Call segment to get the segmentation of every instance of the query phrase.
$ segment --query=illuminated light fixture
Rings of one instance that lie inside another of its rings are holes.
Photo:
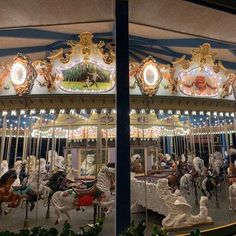
[[[25,115],[26,111],[25,113],[25,110],[20,110],[20,115]]]
[[[4,116],[5,116],[9,113],[7,111],[3,111],[2,114]]]
[[[190,113],[186,110],[185,112],[184,110],[184,114],[187,115]]]
[[[214,112],[213,115],[216,116],[217,116],[217,112]]]
[[[76,113],[75,110],[76,109],[71,109],[70,112],[71,115],[74,115]]]
[[[95,114],[96,113],[96,109],[92,109],[91,112],[91,114]]]
[[[60,114],[64,114],[65,113],[65,109],[61,109],[59,112]]]
[[[161,80],[161,73],[156,62],[154,58],[150,56],[144,60],[142,62],[140,66],[139,71],[136,76],[137,81],[140,88],[143,94],[151,96],[155,95],[159,87]]]
[[[155,112],[154,108],[153,110],[152,108],[150,111],[151,114],[154,114]]]
[[[192,115],[196,115],[196,111],[192,111]]]
[[[31,111],[30,109],[30,115],[32,115],[36,114],[36,112],[33,108]]]
[[[172,110],[168,110],[168,114],[172,114]]]
[[[54,109],[50,109],[49,113],[51,114],[55,114],[55,110]]]
[[[223,117],[223,112],[221,112],[220,111],[219,116]]]
[[[40,114],[45,114],[46,113],[45,109],[41,109],[40,112]]]
[[[206,113],[209,117],[211,114],[211,112],[209,111]]]
[[[143,109],[141,109],[141,114],[144,114],[145,112],[145,110]]]
[[[229,117],[229,112],[227,112],[225,113],[226,117]]]
[[[114,109],[112,109],[112,114],[116,114],[116,110]]]
[[[204,115],[204,112],[202,111],[199,112],[200,115]]]
[[[105,114],[107,113],[107,109],[102,109],[102,113]]]
[[[12,110],[11,113],[12,116],[16,116],[17,115],[16,110]]]
[[[232,118],[233,117],[235,116],[233,112],[230,114]]]
[[[176,110],[176,114],[179,115],[181,115],[181,111],[180,110]]]

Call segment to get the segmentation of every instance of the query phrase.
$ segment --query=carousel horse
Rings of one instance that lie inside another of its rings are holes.
[[[4,175],[9,169],[8,167],[8,163],[7,160],[3,160],[0,167],[0,177]]]
[[[232,210],[236,211],[236,182],[233,182],[233,184],[229,186],[229,204],[230,202],[229,206],[230,210]]]
[[[54,170],[58,168],[64,169],[65,167],[65,160],[63,156],[59,156],[57,152],[55,151],[49,150],[48,153],[48,159],[52,166],[52,170]]]
[[[180,179],[180,190],[186,190],[189,195],[190,193],[190,187],[192,186],[192,182],[193,178],[191,174],[189,173],[187,173],[183,175]]]
[[[51,199],[54,193],[58,191],[63,191],[67,190],[68,187],[67,184],[66,174],[64,170],[60,169],[58,170],[56,170],[49,179],[47,185],[50,189],[51,190],[48,198],[47,209],[46,218],[49,218],[50,213],[50,209]]]
[[[228,179],[230,185],[231,184],[235,182],[236,182],[236,166],[232,163],[231,162],[227,170],[228,175]]]
[[[195,169],[198,173],[199,177],[204,176],[205,169],[204,162],[201,158],[197,156],[197,158],[196,156],[193,160],[193,165]]]
[[[144,171],[142,164],[142,160],[140,155],[138,154],[134,154],[131,158],[131,166],[130,168],[131,172],[139,173],[143,173]]]
[[[182,176],[186,173],[186,164],[180,161],[179,162],[175,167],[174,173],[167,176],[168,182],[170,187],[174,188],[175,187],[179,187],[180,184],[180,180]]]
[[[209,199],[211,199],[212,195],[213,190],[214,192],[215,186],[215,177],[214,177],[212,172],[210,171],[208,171],[207,176],[203,179],[202,184],[202,194],[203,192],[204,196],[207,196],[206,192],[210,193],[209,194]]]
[[[17,177],[12,186],[21,186],[20,174],[23,166],[23,164],[22,160],[17,160],[14,164],[14,169],[16,172]]]
[[[66,215],[69,220],[70,218],[68,211],[75,209],[77,209],[82,206],[90,206],[96,203],[100,206],[107,209],[107,214],[112,211],[114,204],[114,198],[111,193],[112,188],[115,174],[115,167],[114,163],[110,163],[100,169],[96,180],[94,184],[89,188],[75,189],[75,188],[65,191],[59,191],[54,193],[52,197],[52,203],[55,209],[56,214],[57,218],[55,224],[59,223],[63,219],[63,215]]]
[[[0,179],[0,213],[2,213],[2,203],[7,203],[7,207],[10,208],[14,208],[18,207],[21,201],[21,197],[14,193],[11,189],[13,184],[17,178],[17,175],[15,170],[8,170]]]
[[[33,173],[28,177],[26,177],[23,181],[21,186],[13,186],[13,190],[14,192],[15,193],[23,198],[24,198],[31,204],[30,209],[31,212],[33,210],[35,206],[35,202],[40,199],[44,199],[48,198],[50,192],[50,188],[46,186],[46,182],[43,181],[43,176],[40,172],[36,171]]]

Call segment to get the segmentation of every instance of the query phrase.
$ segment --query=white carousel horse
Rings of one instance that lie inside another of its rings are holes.
[[[64,191],[58,191],[53,194],[52,199],[52,205],[54,206],[57,218],[56,220],[56,224],[63,220],[63,215],[66,215],[67,218],[70,219],[68,212],[74,209],[79,208],[78,207],[80,196],[89,196],[93,197],[93,202],[99,203],[97,204],[102,207],[106,207],[108,209],[107,213],[108,213],[113,209],[114,203],[114,198],[111,193],[111,189],[112,185],[111,183],[114,178],[115,171],[115,167],[110,167],[106,166],[102,168],[101,168],[98,174],[97,178],[97,182],[91,188],[87,189],[72,189],[62,192]],[[102,194],[101,193],[102,198],[97,201],[95,194],[95,193],[98,189]]]
[[[12,185],[13,187],[18,186],[20,186],[21,185],[20,180],[19,176],[20,178],[20,172],[22,168],[22,160],[19,160],[14,163],[14,168],[16,172],[17,177],[13,184]]]
[[[52,170],[59,168],[60,169],[64,169],[65,167],[65,160],[63,156],[59,156],[57,152],[55,151],[49,150],[48,153],[48,159],[50,163],[51,166],[52,164]]]
[[[198,173],[199,176],[204,176],[205,169],[204,162],[201,158],[197,156],[197,158],[196,156],[193,160],[193,165],[195,169]]]
[[[218,159],[214,160],[213,166],[213,170],[217,173],[218,176],[220,174],[220,170],[223,165],[223,161],[221,160],[216,160]]]
[[[188,195],[190,192],[190,188],[192,185],[192,175],[188,173],[184,174],[180,179],[180,189],[183,190],[187,190]]]
[[[8,169],[8,164],[7,160],[3,160],[0,167],[0,177],[7,172],[9,168]]]
[[[233,184],[229,186],[229,200],[230,204],[229,206],[230,210],[235,210],[236,212],[236,182],[233,182]]]
[[[46,160],[43,158],[39,158],[41,159],[37,160],[36,169],[35,171],[38,171],[39,168],[39,172],[42,174],[46,174]]]
[[[50,191],[51,191],[49,187],[46,186],[46,181],[43,181],[43,175],[42,173],[38,173],[38,171],[36,171],[30,175],[28,179],[26,184],[28,188],[29,188],[34,192],[39,195],[42,195],[44,200],[45,199],[49,196]]]

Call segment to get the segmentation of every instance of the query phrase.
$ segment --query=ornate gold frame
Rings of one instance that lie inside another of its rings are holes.
[[[150,96],[152,96],[156,94],[159,88],[160,82],[161,84],[162,77],[161,73],[156,62],[154,58],[150,56],[144,60],[143,60],[141,64],[138,72],[136,78],[138,82],[138,84],[143,94]],[[144,73],[146,67],[150,65],[152,65],[155,69],[157,73],[158,78],[156,78],[156,82],[152,85],[150,85],[145,82]]]
[[[14,60],[12,65],[16,64],[14,63],[19,63],[23,65],[25,68],[27,73],[26,74],[26,79],[24,83],[20,85],[15,84],[11,81],[12,84],[17,95],[18,94],[20,96],[27,94],[29,94],[34,84],[34,81],[37,76],[37,73],[32,64],[32,62],[28,57],[21,54],[18,54],[16,58]]]

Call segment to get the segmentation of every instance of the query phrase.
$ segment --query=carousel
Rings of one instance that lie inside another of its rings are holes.
[[[116,111],[114,107],[115,83],[115,44],[102,42],[94,43],[92,33],[83,32],[77,41],[67,41],[68,48],[52,52],[44,61],[40,60],[33,61],[27,56],[19,54],[13,59],[11,64],[1,64],[0,77],[0,95],[4,102],[0,120],[0,153],[0,203],[1,221],[12,220],[17,222],[19,228],[30,225],[39,225],[46,221],[60,225],[66,219],[72,222],[78,215],[85,221],[91,222],[101,215],[106,217],[113,212],[115,193],[114,185],[116,155]],[[168,64],[159,64],[151,55],[140,62],[130,61],[129,79],[131,100],[130,121],[130,131],[131,153],[130,159],[132,212],[134,218],[140,217],[174,231],[197,226],[205,228],[205,224],[221,225],[236,221],[236,125],[235,120],[236,74],[223,66],[212,52],[210,44],[206,43],[192,51],[192,56],[187,60],[185,56]],[[150,217],[147,213],[147,209],[154,212]],[[148,103],[142,103],[144,97]],[[73,95],[80,95],[77,100]],[[16,99],[11,106],[11,99]],[[222,221],[220,214],[225,216]]]

